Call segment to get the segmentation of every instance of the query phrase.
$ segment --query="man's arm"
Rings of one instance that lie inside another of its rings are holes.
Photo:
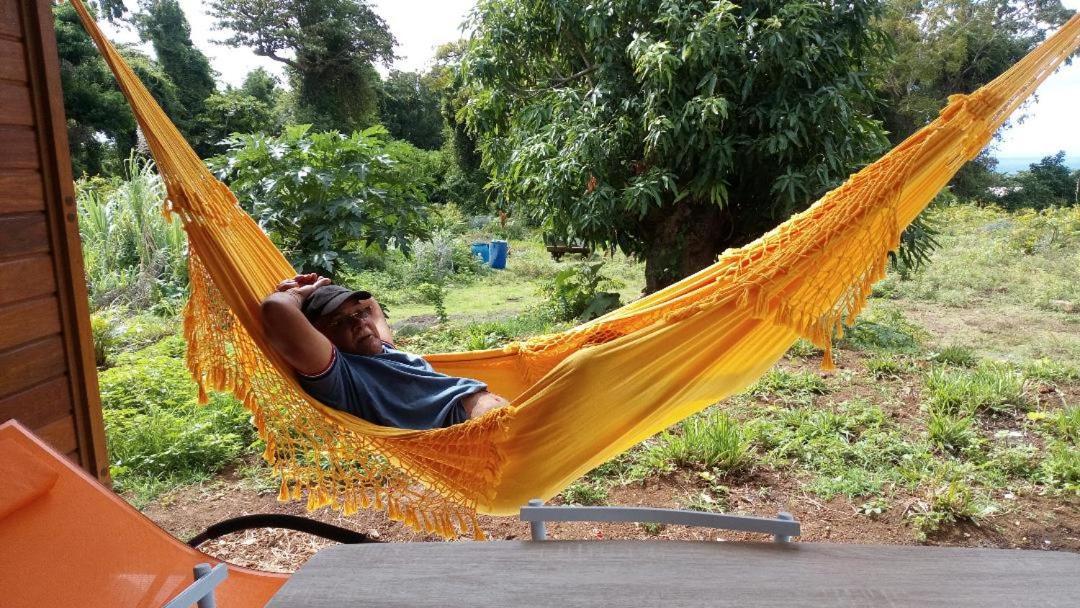
[[[394,348],[393,335],[387,319],[381,307],[375,298],[371,299],[372,304],[371,313],[379,335],[380,339]]]
[[[307,375],[315,375],[325,371],[332,358],[333,346],[327,338],[312,326],[301,310],[302,303],[316,288],[329,283],[329,279],[321,278],[314,275],[302,275],[280,284],[277,290],[262,301],[261,314],[266,334],[272,346],[297,372]]]

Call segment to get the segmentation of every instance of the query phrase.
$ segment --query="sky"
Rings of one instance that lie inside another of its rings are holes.
[[[1029,103],[1021,110],[1026,116],[1022,123],[1007,124],[1001,139],[995,143],[994,155],[1003,160],[1003,169],[1010,170],[1007,158],[1028,163],[1065,149],[1071,165],[1080,168],[1080,58],[1070,66],[1065,66],[1047,80],[1037,92],[1037,100]],[[374,0],[371,4],[376,12],[386,21],[399,44],[396,50],[398,57],[392,68],[406,71],[422,70],[431,63],[436,46],[462,37],[461,25],[476,0]],[[226,33],[213,30],[213,19],[208,16],[203,2],[196,0],[179,0],[192,27],[192,40],[208,57],[224,82],[238,86],[249,71],[261,66],[283,77],[283,64],[260,57],[245,49],[234,49],[213,43],[227,37]],[[132,29],[118,30],[107,25],[106,30],[116,42],[133,42],[138,40]],[[1062,0],[1065,6],[1080,10],[1080,0]]]

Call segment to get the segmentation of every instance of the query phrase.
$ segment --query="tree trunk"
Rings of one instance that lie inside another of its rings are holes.
[[[714,263],[720,253],[729,247],[737,245],[735,241],[739,236],[733,228],[731,214],[726,210],[708,203],[688,203],[656,210],[647,216],[646,243],[644,255],[645,261],[646,293],[657,291]]]

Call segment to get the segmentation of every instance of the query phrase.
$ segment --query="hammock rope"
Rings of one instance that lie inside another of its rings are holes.
[[[901,233],[965,162],[975,157],[1005,120],[1080,44],[1080,16],[1074,16],[1065,26],[998,78],[972,94],[952,96],[938,118],[811,206],[747,246],[726,251],[715,264],[671,286],[571,330],[484,351],[431,355],[426,358],[442,373],[481,379],[495,392],[511,398],[511,405],[466,423],[428,432],[380,427],[322,405],[300,390],[288,365],[269,346],[259,318],[259,303],[293,268],[239,205],[231,192],[210,173],[101,31],[79,0],[71,0],[129,100],[168,190],[165,212],[179,216],[189,237],[191,294],[184,313],[187,364],[204,401],[208,390],[233,392],[250,411],[267,449],[263,455],[281,481],[279,499],[306,499],[309,510],[330,506],[347,514],[373,507],[416,529],[449,537],[470,533],[482,538],[475,513],[511,514],[531,498],[550,498],[579,476],[661,430],[751,385],[801,336],[826,350],[825,367],[831,366],[831,341],[864,307],[872,284],[885,276],[887,254],[897,248]]]

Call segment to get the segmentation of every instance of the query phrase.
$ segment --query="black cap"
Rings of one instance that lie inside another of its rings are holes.
[[[370,293],[365,291],[354,291],[341,286],[331,284],[322,286],[314,291],[311,295],[306,298],[301,307],[302,311],[309,321],[313,322],[322,316],[332,313],[347,301],[351,299],[364,300],[372,297]]]

